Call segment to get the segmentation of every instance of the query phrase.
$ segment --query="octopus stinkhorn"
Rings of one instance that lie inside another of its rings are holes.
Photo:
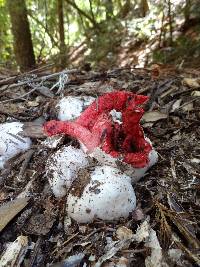
[[[81,144],[82,149],[78,149],[71,146],[64,147],[60,149],[49,158],[46,168],[46,173],[55,196],[62,197],[68,193],[66,209],[68,215],[80,223],[90,222],[96,218],[107,220],[119,219],[121,217],[125,218],[136,208],[136,198],[132,183],[142,177],[148,168],[157,161],[157,154],[153,148],[149,139],[145,138],[142,128],[139,123],[144,112],[140,105],[147,101],[147,97],[138,95],[128,92],[117,92],[107,93],[97,99],[74,121],[50,121],[44,124],[44,131],[49,137],[58,134],[66,134],[78,139]],[[91,166],[90,161],[88,156],[98,159],[102,166]]]
[[[157,154],[153,149],[151,144],[148,139],[144,137],[144,134],[139,122],[144,112],[140,105],[144,104],[147,101],[148,97],[141,95],[137,95],[133,93],[124,91],[117,91],[115,92],[107,93],[101,96],[96,100],[74,121],[49,121],[44,126],[44,130],[47,135],[50,136],[63,133],[69,135],[78,139],[88,154],[97,158],[100,162],[115,166],[122,161],[127,166],[131,166],[133,171],[132,174],[136,176],[136,179],[144,175],[146,170],[157,161]],[[121,112],[122,122],[112,119],[112,114],[113,110],[117,113]],[[131,174],[128,170],[127,174]],[[127,167],[123,170],[126,171]],[[138,170],[143,170],[138,172]]]

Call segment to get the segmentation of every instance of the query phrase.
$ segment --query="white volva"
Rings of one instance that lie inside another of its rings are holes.
[[[154,148],[153,149],[153,145],[151,150],[148,155],[149,161],[145,167],[141,168],[134,168],[132,165],[124,163],[121,158],[115,158],[110,155],[106,153],[99,147],[95,148],[95,149],[92,153],[88,153],[88,151],[85,145],[80,142],[81,148],[86,154],[87,152],[89,156],[96,159],[100,164],[104,166],[105,165],[111,166],[119,169],[126,174],[131,177],[131,182],[134,183],[138,182],[146,173],[158,160],[158,155]],[[112,110],[110,113],[111,117],[112,115],[113,122],[118,122],[119,124],[123,123],[121,121],[121,116],[122,116],[121,112],[116,112],[116,110]],[[147,141],[152,145],[152,144],[149,138],[145,137],[146,141]]]
[[[89,164],[87,158],[86,154],[80,149],[77,149],[71,146],[65,146],[59,150],[50,157],[47,162],[46,169],[46,175],[48,179],[51,186],[53,192],[56,197],[61,197],[65,196],[72,183],[76,177],[78,170],[85,167]]]
[[[69,193],[67,201],[67,209],[68,215],[78,222],[83,223],[91,222],[93,219],[98,218],[104,220],[116,220],[122,217],[127,218],[130,212],[134,210],[136,206],[136,199],[135,195],[134,190],[131,184],[131,178],[126,175],[121,173],[118,169],[108,166],[101,167],[96,167],[94,171],[91,174],[91,178],[89,183],[85,185],[81,196],[77,196],[77,195],[73,193],[73,187],[71,193]]]
[[[107,154],[98,147],[90,154],[88,155],[98,160],[99,163],[103,165],[108,165],[119,169],[131,177],[131,182],[134,183],[135,183],[141,179],[146,173],[149,169],[151,167],[156,163],[158,159],[158,155],[156,151],[155,151],[153,147],[149,154],[149,161],[147,165],[145,167],[141,168],[135,168],[129,164],[124,163],[121,159],[117,158],[114,158],[108,154]],[[148,138],[144,138],[150,143],[151,145],[151,141]]]
[[[6,123],[0,124],[0,169],[4,168],[4,166],[7,160],[13,157],[21,152],[23,152],[29,149],[31,145],[31,141],[30,138],[21,136],[20,133],[23,129],[23,123],[19,122],[10,122]]]
[[[96,99],[90,96],[68,96],[61,99],[56,106],[56,107],[58,110],[58,119],[62,121],[71,120],[73,120],[77,118],[83,111],[86,108]]]

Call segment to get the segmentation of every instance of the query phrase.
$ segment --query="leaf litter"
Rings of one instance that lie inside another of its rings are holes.
[[[51,70],[33,75],[28,74],[22,77],[10,77],[0,80],[1,101],[0,110],[0,123],[19,120],[27,123],[31,121],[44,120],[54,119],[56,115],[55,104],[60,96],[77,95],[97,97],[103,93],[121,89],[145,94],[150,97],[143,120],[145,134],[151,139],[159,154],[159,161],[135,187],[138,208],[126,220],[122,219],[118,222],[113,221],[107,222],[96,220],[92,223],[79,225],[69,218],[66,222],[64,199],[55,199],[45,176],[45,166],[47,158],[56,150],[64,144],[77,146],[77,141],[62,136],[45,141],[41,134],[36,131],[35,135],[31,136],[33,141],[31,156],[19,157],[9,160],[7,169],[1,171],[0,180],[1,185],[0,196],[0,212],[4,214],[1,220],[0,247],[2,252],[1,259],[13,242],[18,242],[23,235],[33,246],[27,246],[22,253],[18,250],[21,266],[147,266],[196,266],[200,265],[199,248],[199,229],[200,203],[199,198],[200,148],[199,143],[200,127],[200,100],[199,96],[200,76],[199,71],[182,70],[181,76],[175,72],[154,78],[152,71],[147,69],[121,68],[106,72],[74,70],[64,71],[67,76],[67,82],[61,86],[59,78],[62,73],[51,73]],[[13,206],[17,201],[21,201],[21,205]],[[23,198],[18,196],[27,196],[31,199]]]

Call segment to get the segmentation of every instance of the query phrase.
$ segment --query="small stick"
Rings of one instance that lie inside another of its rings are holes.
[[[17,179],[18,181],[22,181],[22,177],[25,171],[32,156],[34,152],[34,151],[35,150],[31,149],[27,151],[24,156],[25,158],[20,169],[19,175],[18,175]]]

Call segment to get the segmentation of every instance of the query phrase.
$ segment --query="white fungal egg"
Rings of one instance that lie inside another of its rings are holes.
[[[124,162],[119,158],[115,158],[110,155],[105,153],[101,148],[97,147],[89,156],[95,158],[100,164],[105,165],[103,164],[107,165],[117,168],[123,172],[127,175],[131,177],[132,183],[135,183],[139,181],[146,173],[149,169],[151,167],[158,161],[158,155],[154,148],[153,147],[148,156],[149,157],[149,161],[147,165],[145,167],[141,168],[135,168],[131,165]],[[151,141],[148,138],[144,138],[150,143],[151,145]]]
[[[126,174],[131,176],[132,182],[133,184],[137,182],[143,177],[144,177],[146,173],[158,160],[158,156],[157,152],[153,149],[152,149],[149,154],[148,157],[149,157],[149,161],[146,167],[142,168],[134,168],[128,164],[126,164],[125,171]]]
[[[81,168],[87,167],[89,163],[86,154],[80,149],[75,148],[71,146],[65,146],[56,152],[48,159],[46,167],[46,175],[48,179],[51,186],[53,192],[56,197],[61,197],[65,196],[69,188],[76,177],[77,173],[77,171]]]
[[[31,141],[30,138],[21,136],[20,134],[23,130],[23,123],[19,122],[10,122],[6,123],[0,124],[0,169],[3,169],[7,160],[22,152],[23,152],[29,149],[31,145]]]
[[[95,100],[95,98],[90,96],[68,96],[61,99],[56,106],[56,107],[58,110],[58,119],[62,121],[71,120],[73,120],[77,118],[82,112],[86,108]]]
[[[108,166],[101,167],[96,167],[95,169],[89,176],[85,174],[79,175],[77,179],[73,184],[67,199],[67,209],[68,215],[75,220],[80,223],[85,223],[93,221],[93,219],[98,218],[104,220],[116,220],[120,218],[127,218],[131,212],[135,209],[136,205],[136,198],[134,190],[131,184],[131,178],[126,175],[121,173],[118,169]]]

